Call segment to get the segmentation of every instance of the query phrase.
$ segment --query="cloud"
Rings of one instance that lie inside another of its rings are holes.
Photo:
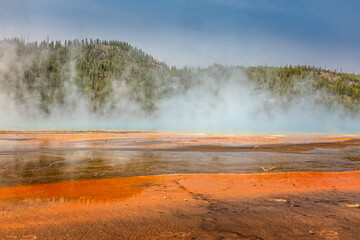
[[[196,66],[206,66],[216,63],[231,65],[263,65],[308,64],[322,67],[326,66],[332,69],[341,68],[345,71],[358,73],[360,61],[358,57],[360,50],[358,43],[360,39],[359,31],[355,31],[360,22],[356,20],[359,14],[354,12],[358,3],[342,3],[335,1],[326,4],[322,1],[311,4],[307,1],[299,3],[284,1],[247,1],[224,0],[154,2],[142,1],[84,1],[47,1],[43,0],[25,1],[7,1],[1,0],[0,29],[1,38],[22,37],[38,41],[45,40],[48,35],[53,40],[60,40],[82,38],[116,39],[127,42],[151,54],[158,59],[179,67],[187,65]],[[339,11],[337,17],[333,17],[335,11]],[[323,7],[327,11],[320,11]]]

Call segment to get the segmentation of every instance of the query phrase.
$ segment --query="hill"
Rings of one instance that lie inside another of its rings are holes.
[[[191,68],[187,67],[180,69],[168,66],[140,50],[133,47],[127,43],[118,41],[82,40],[48,42],[44,41],[40,43],[35,42],[27,43],[18,39],[0,41],[0,87],[20,105],[36,105],[45,114],[49,114],[53,109],[80,99],[86,102],[89,109],[94,112],[109,113],[120,110],[116,107],[121,102],[126,105],[129,101],[138,103],[142,114],[151,114],[156,111],[159,101],[167,97],[185,93],[194,87],[213,92],[215,94],[225,81],[239,81],[257,93],[265,92],[269,93],[268,101],[276,102],[280,98],[283,103],[298,96],[315,95],[317,101],[330,107],[339,104],[349,109],[353,112],[358,112],[360,108],[360,75],[342,73],[309,66],[296,66],[274,67],[260,66],[247,68],[239,66],[233,67],[214,65],[207,68]]]

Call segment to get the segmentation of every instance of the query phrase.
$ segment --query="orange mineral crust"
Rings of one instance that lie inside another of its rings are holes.
[[[299,143],[322,142],[337,142],[346,141],[359,138],[359,135],[276,135],[266,135],[222,134],[206,134],[184,133],[167,133],[157,132],[135,131],[0,131],[0,139],[15,140],[47,141],[50,142],[70,142],[115,139],[126,139],[143,140],[145,139],[162,141],[167,140],[171,142],[182,142],[190,145],[199,144],[226,143],[259,144],[284,143]]]
[[[275,193],[285,194],[338,189],[349,191],[353,191],[360,190],[360,171],[355,172],[295,172],[252,174],[201,174],[149,176],[79,181],[25,186],[9,187],[0,188],[0,201],[9,201],[38,200],[42,201],[57,200],[84,202],[88,201],[105,203],[123,200],[141,193],[145,190],[155,192],[171,187],[177,190],[173,192],[200,192],[220,197],[250,198],[268,195]]]
[[[345,191],[360,191],[360,171],[355,172],[290,172],[266,174],[222,175],[206,175],[208,174],[194,176],[192,175],[184,175],[181,181],[186,189],[188,188],[195,192],[202,191],[207,194],[213,195],[219,198],[253,198],[275,194],[297,194],[316,191],[340,190]]]
[[[289,173],[240,174],[168,175],[120,178],[11,187],[0,188],[0,239],[93,239],[166,239],[170,238],[181,239],[277,239],[281,238],[326,239],[331,236],[335,239],[355,239],[360,233],[358,226],[360,222],[360,172],[287,172]]]
[[[311,150],[317,148],[341,148],[360,145],[360,135],[255,135],[233,134],[200,134],[148,132],[134,131],[29,131],[25,132],[7,131],[2,131],[0,134],[0,150],[16,149],[19,150],[55,149],[70,149],[74,148],[81,149],[97,148],[106,149],[137,150],[194,151],[212,152],[221,151],[233,152],[242,151],[260,151],[295,152]]]

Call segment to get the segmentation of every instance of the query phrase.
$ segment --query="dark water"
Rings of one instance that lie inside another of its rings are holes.
[[[67,147],[62,143],[56,147],[50,144],[30,145],[19,145],[15,148],[10,144],[11,140],[1,140],[9,141],[9,145],[3,143],[0,152],[0,187],[78,180],[148,175],[190,173],[261,173],[271,168],[271,172],[298,171],[353,171],[360,168],[360,148],[356,147],[336,150],[318,149],[302,153],[241,152],[191,152],[169,151],[125,151],[97,147],[97,141],[84,143],[66,143]],[[93,145],[95,150],[89,150]],[[116,141],[111,144],[116,145]]]

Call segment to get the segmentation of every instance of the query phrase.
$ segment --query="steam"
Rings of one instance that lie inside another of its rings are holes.
[[[220,66],[214,66],[206,72],[200,69],[194,70],[189,76],[192,83],[187,90],[179,91],[172,95],[166,95],[157,101],[155,111],[150,114],[144,113],[140,104],[131,98],[131,90],[124,79],[113,79],[111,88],[112,92],[108,103],[97,111],[92,110],[88,100],[84,96],[75,84],[76,70],[74,60],[62,67],[66,70],[62,77],[63,87],[65,96],[62,104],[53,105],[46,115],[41,109],[40,97],[38,92],[29,90],[19,77],[23,75],[31,65],[32,61],[41,61],[42,55],[39,60],[30,55],[19,60],[16,53],[17,49],[13,44],[2,42],[0,46],[0,130],[36,130],[55,129],[88,130],[96,129],[107,130],[146,130],[196,132],[231,133],[360,133],[360,116],[350,112],[341,106],[326,106],[317,101],[326,94],[322,92],[314,92],[290,96],[275,96],[271,93],[260,89],[247,79],[245,72],[242,68],[232,68],[226,71]],[[174,90],[178,89],[179,80],[170,74],[167,78]],[[20,99],[12,89],[18,89],[22,94]],[[162,87],[161,82],[157,82],[158,88]],[[306,91],[306,86],[298,86],[302,89]],[[48,53],[43,51],[43,57]]]
[[[162,102],[158,116],[154,124],[156,129],[160,129],[165,126],[168,129],[208,132],[243,133],[326,133],[345,132],[352,133],[359,132],[360,128],[359,114],[355,116],[340,106],[334,106],[330,107],[317,103],[319,98],[323,97],[324,93],[319,92],[291,97],[287,96],[279,97],[265,91],[261,91],[255,86],[249,82],[243,70],[239,69],[231,71],[231,74],[223,79],[215,79],[211,76],[205,75],[201,77],[199,84],[184,94],[166,99]]]

